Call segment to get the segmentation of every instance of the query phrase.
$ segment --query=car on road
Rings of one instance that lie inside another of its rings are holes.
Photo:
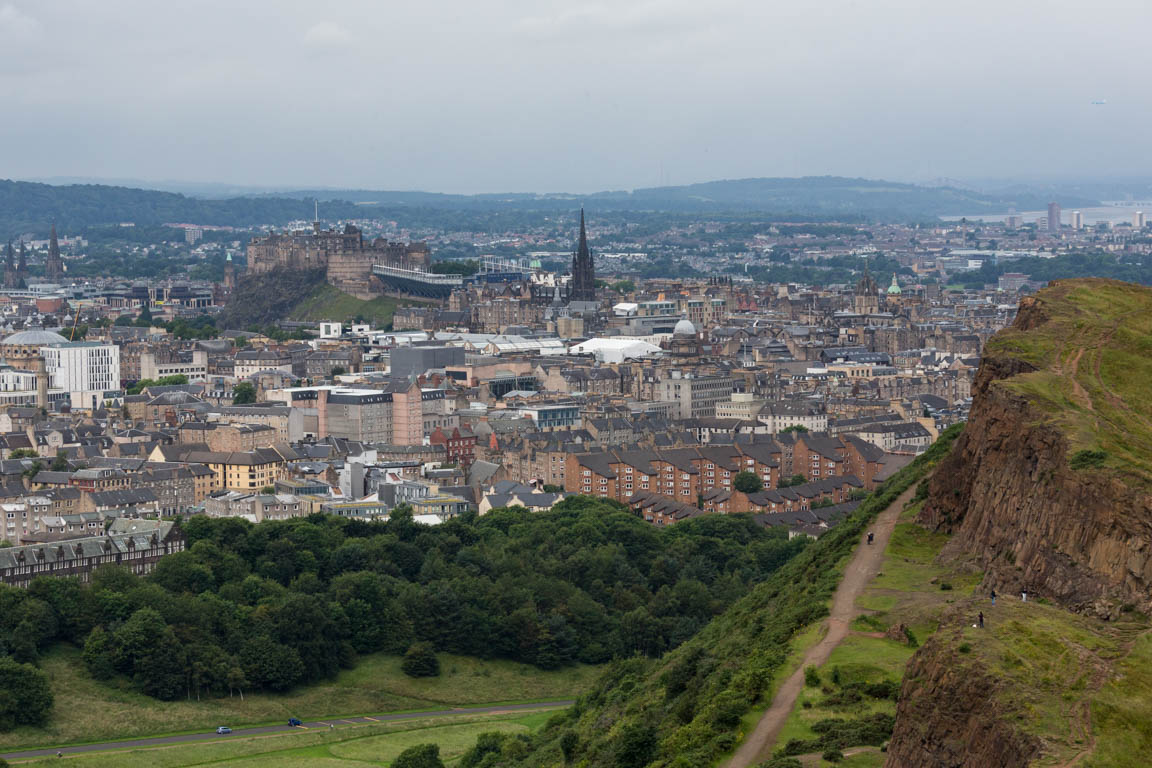
[[[221,726],[216,729],[216,734],[228,734],[232,733],[232,728],[225,726]]]
[[[302,721],[297,718],[293,717],[289,719],[288,723],[290,727],[297,727],[302,725]]]

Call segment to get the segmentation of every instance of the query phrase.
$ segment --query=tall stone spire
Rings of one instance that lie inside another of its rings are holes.
[[[4,284],[5,288],[16,288],[18,283],[14,252],[11,241],[9,240],[6,247],[4,274]]]
[[[593,257],[588,247],[584,211],[581,207],[580,218],[580,226],[577,247],[573,257],[571,290],[569,296],[570,301],[595,301],[595,274]]]
[[[19,256],[17,268],[17,287],[22,288],[26,287],[26,281],[28,274],[28,270],[26,250],[23,240],[21,239],[19,245]]]
[[[63,275],[63,265],[60,253],[55,222],[53,221],[51,228],[50,242],[48,255],[45,264],[45,274],[47,279],[52,280],[60,279]]]

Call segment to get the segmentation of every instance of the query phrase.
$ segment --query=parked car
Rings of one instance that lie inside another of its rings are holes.
[[[228,734],[232,733],[232,728],[225,726],[221,726],[216,729],[216,734]]]
[[[296,727],[302,725],[302,721],[297,718],[293,717],[289,719],[288,723],[290,727]]]

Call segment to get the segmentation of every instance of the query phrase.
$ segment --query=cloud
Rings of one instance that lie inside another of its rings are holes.
[[[326,21],[315,24],[305,32],[303,40],[306,45],[316,48],[338,48],[347,44],[351,39],[351,34],[347,28],[335,22]]]
[[[11,3],[0,4],[0,41],[11,43],[34,41],[40,37],[42,29],[41,23],[35,18],[25,13]]]

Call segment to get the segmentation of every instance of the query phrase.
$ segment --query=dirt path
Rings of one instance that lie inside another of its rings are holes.
[[[850,624],[860,612],[855,606],[856,600],[862,591],[879,572],[885,549],[901,512],[916,490],[914,485],[898,497],[889,507],[879,514],[871,529],[875,535],[875,543],[870,546],[864,543],[866,531],[847,567],[843,578],[833,595],[830,615],[826,620],[827,632],[821,641],[807,652],[800,667],[779,687],[771,704],[753,730],[726,764],[726,768],[747,768],[770,758],[777,739],[804,685],[804,667],[824,665],[832,652],[849,633]]]

